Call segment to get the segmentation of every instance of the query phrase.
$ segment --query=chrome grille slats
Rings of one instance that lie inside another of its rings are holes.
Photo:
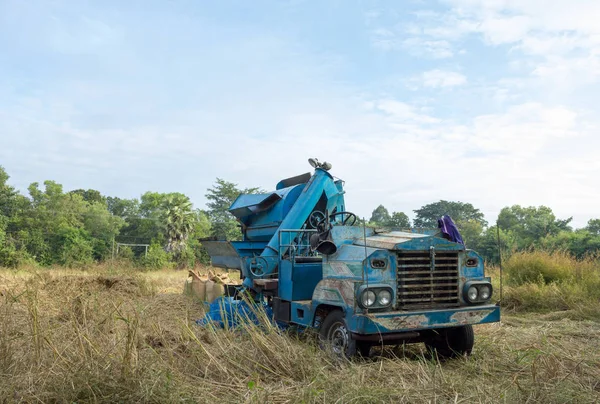
[[[397,309],[404,310],[410,309],[455,307],[460,305],[459,292],[459,279],[458,252],[438,250],[434,251],[397,251]]]

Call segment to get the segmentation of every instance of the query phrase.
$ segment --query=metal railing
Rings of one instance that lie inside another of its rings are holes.
[[[278,232],[279,242],[279,255],[280,259],[304,257],[304,258],[311,257],[322,257],[319,253],[311,249],[310,242],[310,235],[318,233],[316,229],[283,229]]]

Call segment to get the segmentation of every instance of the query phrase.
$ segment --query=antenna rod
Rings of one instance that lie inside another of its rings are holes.
[[[365,252],[365,265],[368,257],[368,252],[366,242],[366,224],[364,216],[363,219],[363,240]],[[366,279],[366,283],[368,288],[368,276],[365,275],[365,266],[363,266],[363,283],[365,283],[365,277]]]
[[[503,277],[502,258],[502,254],[500,240],[500,230],[498,222],[498,220],[496,224],[497,230],[497,242],[499,258],[500,278],[500,299],[499,303],[502,302],[503,298]]]

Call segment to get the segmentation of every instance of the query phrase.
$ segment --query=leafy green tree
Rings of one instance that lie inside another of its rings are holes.
[[[116,197],[110,197],[106,198],[108,211],[124,220],[124,226],[121,228],[117,239],[122,242],[135,243],[146,243],[150,244],[154,242],[164,246],[167,245],[166,229],[164,219],[164,213],[166,201],[170,198],[183,199],[187,199],[186,196],[180,193],[169,193],[145,192],[139,199],[123,199]],[[135,251],[139,254],[141,251]]]
[[[199,240],[210,237],[211,233],[211,224],[207,212],[198,209],[194,211],[196,216],[195,225],[193,232],[190,237],[188,243],[188,248],[193,254],[194,258],[194,262],[199,262],[203,264],[210,264],[210,258],[207,252]]]
[[[6,228],[7,226],[8,218],[0,213],[0,266],[13,266],[10,258],[12,252],[12,248],[8,245],[7,240]]]
[[[143,217],[140,208],[140,200],[135,198],[131,199],[124,199],[116,197],[107,197],[107,209],[112,215],[117,216],[124,220],[124,226],[119,230],[118,240],[123,242],[140,243],[149,243],[155,238],[159,243],[164,241],[162,235],[160,228],[160,222],[155,214],[151,218]]]
[[[537,243],[545,237],[549,236],[556,235],[562,231],[571,231],[569,224],[573,218],[561,220],[556,217],[550,208],[545,206],[533,207],[522,207],[518,204],[511,207],[506,207],[502,209],[498,217],[498,224],[502,230],[509,230],[513,232],[517,239],[519,249],[527,248]]]
[[[28,187],[31,200],[30,210],[20,223],[21,233],[19,234],[24,242],[27,250],[37,262],[44,265],[63,262],[64,248],[65,237],[75,237],[67,232],[68,227],[76,229],[83,227],[83,213],[86,205],[80,195],[65,195],[61,185],[53,181],[45,181],[43,191],[37,183],[33,183]],[[77,243],[69,243],[70,246]]]
[[[204,238],[209,237],[211,229],[211,224],[207,212],[199,209],[195,209],[194,214],[196,215],[194,232],[192,236],[195,239],[200,239]]]
[[[515,252],[517,247],[515,235],[510,231],[500,229],[500,240],[498,240],[498,232],[496,226],[491,226],[486,229],[478,240],[476,246],[468,245],[468,247],[476,250],[488,263],[499,264],[500,252],[502,253],[502,259],[505,259]]]
[[[393,212],[390,218],[386,224],[387,226],[398,229],[410,229],[411,227],[410,220],[406,214],[402,212]]]
[[[73,192],[64,193],[61,185],[53,181],[45,181],[43,190],[37,182],[29,186],[29,199],[18,194],[14,196],[14,212],[5,223],[5,228],[10,229],[10,238],[5,237],[2,258],[4,265],[18,265],[18,261],[28,260],[32,259],[43,265],[59,264],[69,266],[87,265],[93,261],[106,259],[111,256],[112,241],[125,221],[110,214],[104,201],[97,201],[96,192],[87,192],[88,199],[86,201],[86,192]]]
[[[211,236],[219,240],[237,240],[242,236],[236,220],[228,211],[231,205],[240,194],[254,194],[259,193],[259,188],[249,188],[241,190],[238,188],[237,184],[217,178],[213,187],[208,189],[206,194],[208,210],[208,214],[211,224]]]
[[[450,216],[457,225],[462,222],[473,221],[480,223],[482,227],[488,226],[482,212],[469,203],[441,200],[438,202],[428,204],[414,211],[416,215],[414,222],[414,226],[420,228],[438,228],[438,219],[445,215]]]
[[[103,261],[109,259],[112,255],[113,242],[121,229],[126,223],[123,218],[113,215],[109,212],[105,203],[101,202],[88,202],[85,211],[83,214],[83,227],[89,235],[93,250],[93,256],[95,260]]]
[[[445,215],[450,216],[454,221],[464,240],[467,247],[478,250],[481,242],[482,235],[487,223],[482,212],[469,203],[440,200],[439,202],[428,204],[414,211],[416,215],[414,222],[414,226],[420,228],[438,228],[438,219]]]
[[[188,198],[180,193],[168,193],[146,192],[140,197],[139,214],[140,220],[137,221],[136,235],[145,241],[154,239],[158,239],[162,243],[166,245],[167,241],[165,234],[165,224],[163,219],[164,213],[164,207],[169,197],[178,198]]]
[[[600,236],[600,219],[590,219],[585,229],[592,234]]]
[[[85,190],[81,189],[77,189],[69,192],[69,194],[76,194],[82,197],[84,201],[91,203],[97,203],[106,204],[106,199],[99,191],[91,189]]]
[[[200,243],[198,239],[208,237],[211,224],[206,214],[199,210],[194,210],[188,197],[181,193],[169,193],[145,192],[140,199],[122,199],[114,197],[107,197],[107,205],[110,212],[124,219],[125,224],[117,238],[127,242],[152,243],[154,257],[163,256],[157,250],[157,246],[162,246],[166,257],[172,261],[176,261],[180,267],[191,265],[198,261],[206,261]],[[144,257],[139,257],[140,252],[137,250],[138,258],[143,265],[152,267]]]
[[[0,266],[6,266],[10,267],[15,266],[15,246],[12,239],[8,233],[10,224],[17,210],[17,193],[14,188],[8,185],[9,176],[8,175],[2,166],[0,166]]]
[[[166,251],[181,252],[186,248],[188,239],[194,228],[197,217],[192,208],[192,204],[188,197],[174,194],[166,197],[163,203],[162,219],[164,224],[167,242]]]
[[[383,205],[379,205],[378,207],[373,210],[371,217],[369,220],[369,222],[375,225],[383,226],[388,224],[390,222],[391,218],[391,217],[388,210]]]
[[[13,187],[8,184],[9,176],[6,172],[4,168],[0,165],[0,214],[7,218],[13,216],[18,208],[18,193]]]
[[[466,246],[471,249],[479,250],[479,245],[481,242],[482,235],[484,231],[484,227],[481,222],[473,219],[469,219],[465,220],[459,220],[456,224],[462,236]]]
[[[77,228],[63,224],[52,237],[55,247],[54,253],[55,257],[54,262],[67,267],[79,267],[89,265],[94,261],[93,256],[93,251],[92,240],[89,234],[83,228]]]
[[[140,215],[140,203],[138,199],[123,199],[116,197],[106,197],[107,204],[107,208],[109,212],[113,215],[118,216],[124,219],[135,217]]]
[[[562,231],[556,234],[547,236],[539,242],[543,248],[550,250],[561,250],[566,251],[578,258],[582,258],[586,256],[600,252],[600,235],[592,233],[586,229],[579,229],[573,232],[569,231]]]
[[[206,253],[202,247],[199,240],[208,236],[210,231],[210,223],[205,213],[199,210],[193,210],[191,203],[187,197],[180,195],[171,195],[165,200],[164,207],[163,220],[165,224],[165,228],[167,241],[167,246],[166,250],[172,253],[175,260],[180,268],[192,266],[197,262],[207,262]]]

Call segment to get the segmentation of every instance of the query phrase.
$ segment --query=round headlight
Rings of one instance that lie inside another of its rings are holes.
[[[479,293],[481,301],[482,300],[487,300],[490,298],[491,294],[491,289],[488,285],[484,285],[479,288]]]
[[[386,306],[390,304],[391,300],[392,297],[390,292],[389,291],[384,289],[384,290],[379,291],[378,296],[378,301],[379,305],[384,306]]]
[[[366,290],[362,295],[361,300],[362,298],[362,304],[364,307],[368,307],[372,306],[375,302],[376,300],[376,296],[374,292],[370,290]]]
[[[474,286],[470,286],[467,293],[468,300],[472,302],[477,300],[478,295],[478,291],[476,287]]]

